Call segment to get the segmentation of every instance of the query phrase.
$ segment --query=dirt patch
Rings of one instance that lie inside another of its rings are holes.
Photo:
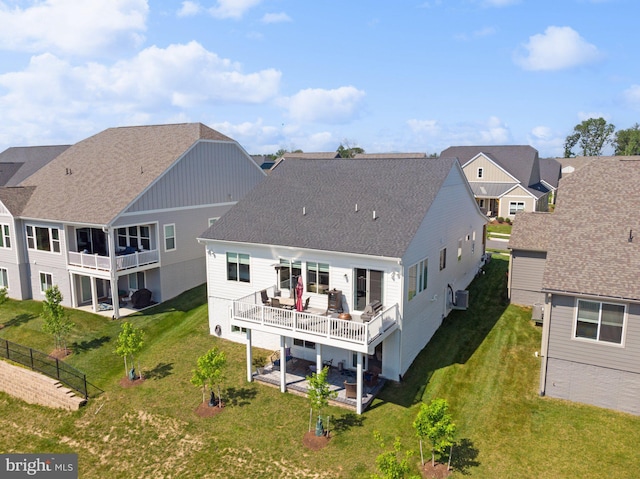
[[[199,416],[205,418],[213,417],[221,413],[224,409],[224,402],[220,408],[218,405],[213,406],[209,406],[207,402],[203,402],[195,409],[195,413]]]
[[[326,435],[320,436],[316,436],[314,431],[310,431],[304,434],[303,441],[303,445],[311,450],[319,450],[325,447],[328,443],[331,438]]]
[[[119,383],[121,387],[125,388],[129,388],[137,386],[141,384],[146,380],[143,378],[138,377],[138,378],[132,381],[127,377],[125,377],[121,379]]]
[[[52,351],[49,355],[49,357],[56,359],[64,359],[69,356],[72,352],[71,349],[67,348],[59,348],[61,349],[56,349]]]
[[[447,464],[436,463],[433,467],[431,461],[427,461],[423,467],[422,465],[421,472],[422,478],[427,479],[443,479],[448,477],[453,471],[447,469]]]

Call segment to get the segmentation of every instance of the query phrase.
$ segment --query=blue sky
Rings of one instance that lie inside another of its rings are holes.
[[[640,4],[635,0],[490,0],[364,1],[220,0],[216,1],[76,0],[0,0],[0,150],[13,146],[73,143],[109,127],[184,122],[202,122],[236,139],[251,154],[272,153],[281,148],[332,152],[342,143],[364,148],[368,152],[438,152],[452,145],[531,144],[544,156],[562,156],[564,138],[584,119],[601,116],[621,130],[640,121],[640,65],[636,34]]]

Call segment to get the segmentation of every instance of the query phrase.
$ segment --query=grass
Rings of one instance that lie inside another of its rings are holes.
[[[502,223],[500,224],[488,224],[487,227],[487,235],[490,237],[492,233],[507,234],[511,234],[512,226],[511,224],[506,223]]]
[[[440,397],[447,399],[459,432],[453,458],[454,477],[529,478],[636,477],[640,462],[636,449],[640,418],[606,410],[541,397],[537,394],[540,360],[533,353],[539,349],[541,331],[530,322],[530,311],[503,302],[507,261],[496,257],[470,288],[471,309],[454,312],[448,317],[400,383],[388,384],[369,410],[359,416],[346,410],[330,407],[334,436],[327,447],[314,453],[301,447],[302,435],[307,431],[309,410],[306,399],[245,380],[245,347],[208,335],[205,288],[197,288],[168,303],[128,319],[145,331],[145,344],[139,360],[148,380],[133,388],[121,388],[118,381],[125,375],[123,360],[112,353],[121,322],[77,311],[70,312],[77,325],[72,341],[75,352],[66,361],[87,373],[90,381],[105,391],[79,412],[66,412],[30,405],[0,393],[0,449],[4,452],[78,452],[81,478],[175,477],[194,478],[208,477],[349,478],[369,477],[375,473],[375,457],[382,452],[372,436],[378,430],[389,446],[397,435],[406,449],[418,450],[412,424],[421,402]],[[216,417],[203,419],[193,414],[201,399],[201,391],[188,382],[197,357],[215,345],[229,356],[226,390],[227,407]],[[40,302],[7,302],[0,310],[0,336],[49,352],[53,341],[41,332]]]

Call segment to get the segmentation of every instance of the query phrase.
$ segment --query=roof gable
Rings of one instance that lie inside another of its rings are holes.
[[[47,164],[64,151],[69,148],[69,145],[56,145],[50,146],[12,147],[0,153],[0,186],[16,186],[28,177]]]

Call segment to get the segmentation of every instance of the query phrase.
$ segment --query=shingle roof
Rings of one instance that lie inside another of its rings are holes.
[[[518,185],[517,183],[502,183],[480,182],[471,182],[470,186],[475,196],[479,198],[493,198],[500,197],[510,190],[514,187]]]
[[[37,186],[24,210],[22,215],[26,217],[104,225],[109,223],[133,200],[198,140],[234,141],[226,136],[200,123],[111,128],[79,142],[69,148],[22,183],[25,186]]]
[[[555,189],[558,187],[558,183],[561,175],[561,164],[556,160],[552,158],[539,158],[540,175],[540,179],[542,180]]]
[[[283,154],[282,158],[289,159],[327,159],[340,158],[339,152],[310,152],[306,153],[302,152],[296,153],[288,152]]]
[[[207,239],[258,244],[279,245],[327,251],[335,251],[397,258],[402,257],[447,176],[456,163],[455,159],[440,158],[428,161],[421,159],[393,160],[364,160],[342,159],[284,162],[201,236]],[[378,218],[373,220],[373,210]]]
[[[601,157],[561,180],[555,214],[554,239],[549,248],[543,282],[543,289],[614,297],[640,299],[640,282],[637,275],[640,270],[640,208],[640,157]],[[629,242],[630,232],[634,239]]]
[[[358,153],[354,155],[354,159],[398,159],[421,158],[427,158],[426,153],[419,153],[421,152],[413,153],[405,153],[398,152],[394,153]]]
[[[12,147],[0,153],[0,186],[15,186],[44,166],[64,151],[69,148],[69,145],[55,145],[52,146]]]
[[[532,251],[548,251],[550,244],[550,240],[553,230],[553,221],[555,214],[543,212],[518,212],[514,217],[512,229],[508,247],[512,249],[516,249]]]
[[[20,215],[32,194],[35,188],[33,187],[0,187],[0,200],[14,217]]]

